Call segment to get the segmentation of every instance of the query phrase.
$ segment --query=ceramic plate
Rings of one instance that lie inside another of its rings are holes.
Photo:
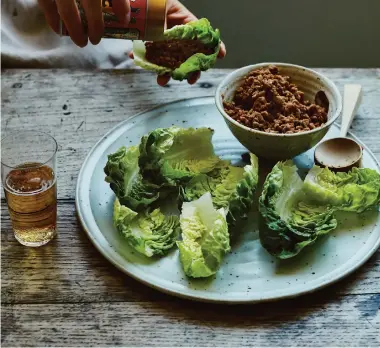
[[[189,280],[184,274],[181,267],[177,248],[173,250],[166,258],[151,260],[133,251],[113,226],[112,218],[114,195],[105,181],[103,169],[107,160],[107,155],[113,152],[123,145],[138,145],[141,136],[156,128],[176,125],[182,127],[212,127],[215,131],[213,142],[217,155],[238,164],[246,150],[232,135],[225,124],[214,103],[214,98],[208,97],[180,101],[153,109],[129,119],[115,127],[96,144],[85,160],[79,175],[76,193],[76,202],[78,214],[82,224],[90,239],[98,250],[120,270],[146,284],[167,293],[196,300],[229,303],[256,302],[291,297],[310,292],[332,283],[347,275],[359,267],[376,251],[380,243],[380,217],[378,212],[370,212],[360,215],[341,214],[339,228],[320,240],[296,258],[280,262],[268,254],[261,246],[258,238],[257,211],[253,211],[245,228],[241,231],[240,238],[232,246],[232,251],[225,259],[218,273],[212,278],[205,280]],[[300,169],[307,169],[312,166],[313,150],[296,157],[294,161]],[[379,165],[373,154],[364,146],[363,166],[380,171]],[[333,125],[326,138],[339,136],[339,128]]]

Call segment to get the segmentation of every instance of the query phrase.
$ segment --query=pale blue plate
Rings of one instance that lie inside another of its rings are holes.
[[[215,276],[206,280],[189,280],[182,271],[178,255],[178,250],[174,249],[167,257],[151,260],[133,251],[112,225],[112,216],[114,195],[105,181],[103,169],[107,160],[107,155],[121,147],[138,144],[141,137],[155,128],[172,126],[189,127],[210,127],[216,130],[213,140],[216,153],[225,159],[231,160],[237,164],[241,161],[241,155],[247,151],[232,135],[216,107],[212,97],[207,97],[180,101],[162,106],[135,116],[121,123],[105,135],[92,149],[84,162],[79,175],[76,192],[76,204],[79,217],[84,229],[95,246],[110,262],[125,273],[146,284],[167,293],[196,300],[229,303],[256,302],[292,297],[319,289],[344,277],[362,265],[376,250],[380,244],[380,218],[378,212],[371,212],[360,215],[341,214],[339,228],[293,259],[281,262],[272,257],[262,248],[258,239],[257,220],[257,213],[254,209],[246,226],[233,246],[232,251],[225,259],[221,268]],[[293,160],[301,170],[309,168],[313,165],[313,150],[306,152]],[[363,166],[380,171],[380,167],[372,153],[364,146]],[[339,126],[333,125],[325,139],[339,136]]]

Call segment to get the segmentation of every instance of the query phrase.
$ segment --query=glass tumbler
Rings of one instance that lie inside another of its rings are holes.
[[[56,234],[57,204],[56,164],[57,142],[53,137],[43,132],[31,131],[18,131],[7,134],[1,141],[1,172],[2,182],[15,237],[20,243],[26,246],[37,247],[48,243]]]

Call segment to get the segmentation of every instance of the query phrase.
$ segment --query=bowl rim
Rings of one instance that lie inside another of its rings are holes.
[[[226,120],[241,128],[246,131],[257,134],[275,137],[295,137],[308,134],[313,134],[331,126],[335,122],[342,112],[342,97],[335,83],[330,79],[324,75],[312,69],[302,66],[288,63],[270,62],[262,63],[244,66],[231,72],[225,76],[218,86],[215,93],[215,102],[219,111]],[[229,84],[231,80],[236,80],[236,75],[240,75],[239,72],[246,71],[256,70],[259,68],[263,67],[271,65],[282,67],[291,67],[300,69],[304,71],[308,71],[320,78],[320,80],[332,90],[336,97],[337,109],[334,115],[323,125],[315,129],[303,132],[286,134],[270,133],[250,128],[241,124],[235,120],[226,113],[222,103],[221,92],[222,87]]]

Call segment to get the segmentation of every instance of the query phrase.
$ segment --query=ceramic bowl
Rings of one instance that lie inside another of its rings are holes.
[[[334,83],[325,76],[313,70],[300,66],[282,63],[264,63],[244,67],[234,71],[225,77],[218,87],[216,93],[216,105],[229,128],[238,141],[250,151],[260,157],[272,160],[281,160],[290,159],[310,149],[318,143],[326,134],[332,124],[340,115],[342,108],[342,98],[338,89]],[[233,119],[225,111],[223,105],[223,95],[226,101],[231,101],[238,86],[239,87],[246,75],[253,70],[265,67],[271,65],[275,65],[279,70],[280,74],[291,76],[291,82],[295,84],[299,89],[305,93],[305,99],[314,102],[315,95],[319,91],[323,91],[326,95],[329,101],[328,121],[321,127],[308,131],[291,134],[282,134],[268,133],[246,127]]]

